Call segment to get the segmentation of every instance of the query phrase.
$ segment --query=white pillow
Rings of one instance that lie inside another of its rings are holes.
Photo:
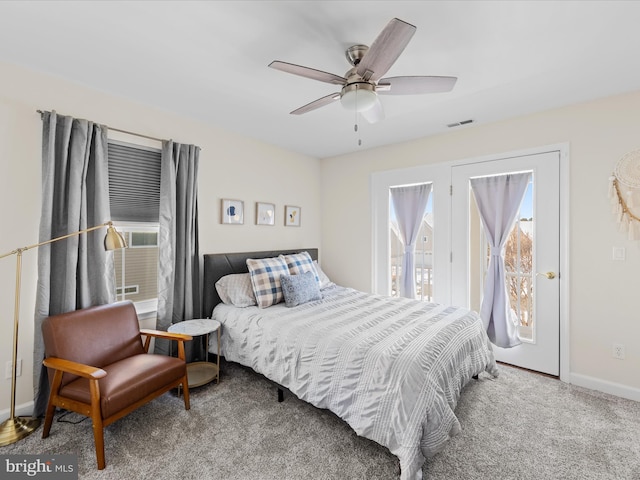
[[[223,303],[239,307],[244,307],[253,306],[257,304],[252,285],[251,278],[249,273],[243,273],[241,274],[230,274],[222,277],[216,282],[215,287]]]
[[[316,260],[313,261],[320,283],[320,288],[321,290],[334,285],[334,284],[329,278],[326,274],[321,268]]]

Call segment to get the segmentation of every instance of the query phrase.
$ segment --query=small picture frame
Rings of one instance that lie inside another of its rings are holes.
[[[272,226],[275,225],[275,204],[262,202],[256,202],[256,225],[268,225]]]
[[[300,226],[301,222],[301,208],[297,206],[293,206],[287,205],[285,208],[285,226]]]
[[[222,199],[221,203],[222,207],[221,216],[223,224],[244,224],[244,203],[242,200]]]

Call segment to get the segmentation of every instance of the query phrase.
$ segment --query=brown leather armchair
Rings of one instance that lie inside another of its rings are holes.
[[[56,407],[76,412],[92,419],[98,469],[105,469],[104,432],[105,427],[174,387],[182,386],[185,409],[190,410],[189,393],[183,341],[192,339],[189,335],[152,330],[140,330],[137,315],[132,302],[126,301],[88,308],[48,317],[42,326],[46,357],[44,363],[49,373],[50,393],[43,431],[43,438],[48,437]],[[178,341],[178,358],[163,355],[147,354],[152,336]],[[142,335],[147,336],[143,344]]]

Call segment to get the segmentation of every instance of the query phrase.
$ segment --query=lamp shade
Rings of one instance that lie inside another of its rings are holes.
[[[116,250],[126,248],[127,246],[126,242],[122,235],[114,228],[112,224],[109,224],[104,240],[104,245],[106,250]]]
[[[375,92],[373,85],[365,82],[361,82],[346,85],[342,90],[340,100],[343,107],[349,110],[361,112],[371,108],[377,103],[377,95]]]

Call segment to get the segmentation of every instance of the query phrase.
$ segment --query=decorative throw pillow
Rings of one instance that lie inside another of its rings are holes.
[[[280,279],[286,306],[293,307],[311,301],[323,299],[313,271],[307,272],[295,275],[282,275]]]
[[[319,265],[315,259],[314,261],[314,265],[318,274],[320,285],[320,289],[322,290],[329,287],[334,285],[334,284],[329,278]]]
[[[257,305],[251,281],[251,277],[249,273],[243,273],[241,274],[231,274],[224,276],[217,281],[215,285],[216,290],[223,303],[239,307],[245,307]]]
[[[254,259],[247,259],[246,262],[251,277],[251,281],[258,308],[265,308],[283,301],[283,296],[280,279],[281,275],[289,275],[289,270],[285,261],[279,257],[270,257],[272,258]]]
[[[297,254],[280,255],[286,263],[290,274],[293,275],[297,275],[311,271],[314,275],[315,279],[320,287],[320,280],[313,261],[310,255],[306,250]]]

